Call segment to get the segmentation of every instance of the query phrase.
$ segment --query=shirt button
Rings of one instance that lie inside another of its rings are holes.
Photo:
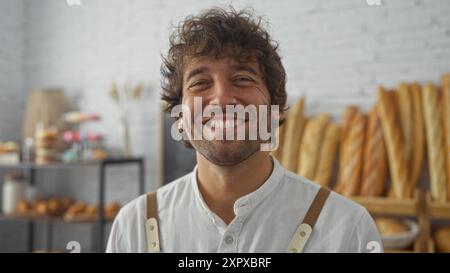
[[[233,237],[229,235],[228,234],[225,238],[225,242],[228,244],[232,244],[234,241]]]

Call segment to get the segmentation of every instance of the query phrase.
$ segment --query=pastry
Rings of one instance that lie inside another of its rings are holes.
[[[15,153],[19,151],[19,147],[18,146],[15,142],[9,141],[3,144],[3,151],[7,153]]]
[[[17,206],[17,213],[22,215],[26,215],[31,213],[32,212],[32,208],[29,202],[23,200],[19,202]]]
[[[66,215],[72,215],[70,216],[77,215],[84,213],[87,207],[88,206],[84,203],[77,203],[69,207],[66,213]]]
[[[55,139],[36,139],[35,144],[36,147],[39,148],[47,148],[51,149],[57,145],[57,140]]]
[[[120,204],[113,202],[115,203],[111,203],[106,206],[105,205],[104,211],[104,215],[106,219],[113,219],[117,214],[120,210],[121,207]]]
[[[91,217],[93,218],[97,217],[98,208],[97,205],[91,204],[93,205],[88,205],[86,208],[85,212],[84,213],[87,217]]]
[[[408,227],[399,220],[390,218],[377,218],[376,217],[375,222],[379,231],[382,235],[393,235],[397,234],[406,233],[409,231]]]
[[[47,206],[48,214],[52,216],[61,216],[64,212],[62,209],[62,207],[58,199],[54,198],[52,198],[47,201]]]
[[[68,197],[65,197],[61,199],[61,205],[64,211],[68,211],[67,210],[70,206],[74,204],[74,202],[72,198]]]
[[[44,201],[37,201],[35,204],[33,209],[36,214],[36,215],[41,216],[47,216],[49,212],[47,205],[48,204]]]
[[[35,134],[35,138],[41,140],[55,140],[57,137],[57,132],[56,130],[44,129],[42,130],[37,130]]]
[[[445,228],[440,228],[436,231],[434,235],[434,239],[437,251],[439,252],[450,253],[450,227],[443,227]]]

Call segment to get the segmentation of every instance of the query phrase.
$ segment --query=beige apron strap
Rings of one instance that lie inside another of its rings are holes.
[[[158,223],[158,214],[157,199],[156,192],[151,192],[147,194],[147,216],[146,225],[147,247],[147,251],[150,253],[156,253],[160,252],[159,232]]]
[[[303,223],[299,225],[288,247],[287,251],[291,253],[301,253],[303,250],[312,232],[312,230],[328,197],[330,192],[327,188],[321,187],[315,197],[309,209],[304,218]]]

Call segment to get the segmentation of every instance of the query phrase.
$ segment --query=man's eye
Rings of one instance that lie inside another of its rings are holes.
[[[190,88],[198,88],[205,87],[208,83],[207,81],[201,80],[202,81],[197,81],[193,83],[188,87]]]
[[[234,79],[234,81],[239,83],[239,82],[243,83],[241,82],[245,83],[254,82],[254,80],[248,77],[238,77]]]

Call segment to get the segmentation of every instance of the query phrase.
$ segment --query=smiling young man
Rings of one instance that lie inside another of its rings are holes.
[[[251,122],[249,118],[239,119],[227,113],[201,117],[202,134],[215,136],[229,134],[235,137],[239,129],[244,129],[246,139],[194,138],[191,128],[195,128],[195,115],[188,115],[184,112],[178,123],[180,132],[188,138],[187,143],[196,150],[197,165],[192,172],[161,188],[157,192],[139,197],[128,204],[121,210],[114,222],[107,247],[107,252],[343,252],[365,252],[382,250],[380,238],[373,220],[364,208],[299,176],[284,169],[261,145],[266,142],[259,136],[255,139],[250,138]],[[197,16],[188,17],[170,38],[170,48],[162,67],[162,73],[164,78],[162,98],[168,103],[168,111],[180,104],[194,114],[196,99],[200,99],[202,107],[213,107],[224,110],[228,106],[278,106],[282,117],[286,106],[285,73],[276,45],[262,25],[260,19],[254,18],[250,12],[218,9],[210,9]]]

